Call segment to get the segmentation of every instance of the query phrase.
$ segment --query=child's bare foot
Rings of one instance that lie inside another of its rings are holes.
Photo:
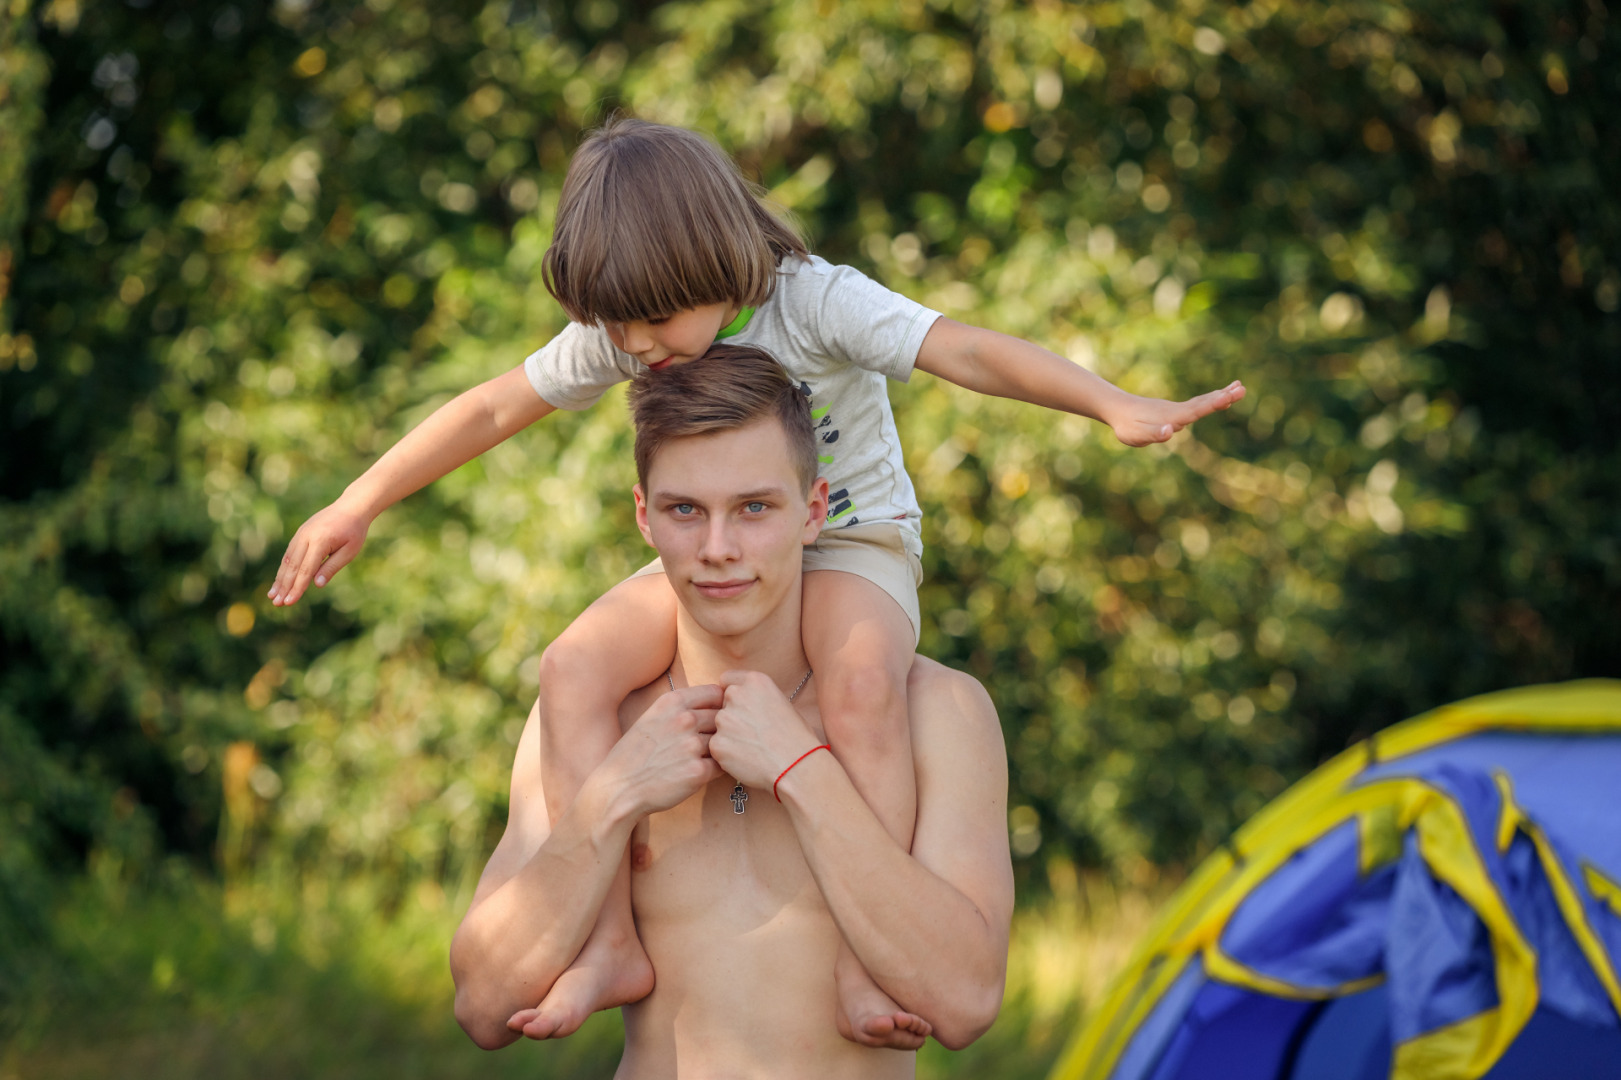
[[[538,1007],[521,1011],[509,1019],[507,1026],[532,1039],[562,1038],[574,1033],[592,1013],[637,1001],[651,993],[655,982],[654,970],[645,952],[634,939],[620,943],[618,949],[600,943],[594,934],[574,962],[556,981]]]
[[[858,1027],[852,1027],[841,1011],[838,1022],[838,1029],[843,1037],[864,1046],[905,1050],[919,1050],[933,1029],[927,1021],[903,1010],[898,1010],[892,1014],[867,1016]]]
[[[920,1048],[932,1031],[932,1024],[902,1009],[880,989],[853,954],[842,948],[835,972],[838,1002],[836,1025],[839,1032],[846,1039],[868,1047],[913,1050]]]

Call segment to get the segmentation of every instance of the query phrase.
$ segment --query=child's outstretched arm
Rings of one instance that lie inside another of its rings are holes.
[[[1213,412],[1226,409],[1245,396],[1245,389],[1238,379],[1221,389],[1179,403],[1130,394],[1077,364],[1024,340],[941,317],[934,322],[919,351],[915,367],[976,392],[1019,400],[1092,418],[1109,425],[1120,442],[1135,447],[1165,441],[1184,427]]]
[[[372,521],[389,506],[457,468],[554,411],[554,407],[538,395],[521,365],[450,400],[405,436],[349,486],[340,498],[308,519],[292,537],[268,596],[277,607],[296,603],[312,581],[321,588],[359,553]]]

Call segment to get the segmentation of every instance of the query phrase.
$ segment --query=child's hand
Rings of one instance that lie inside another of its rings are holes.
[[[1181,402],[1127,395],[1123,404],[1113,410],[1106,419],[1118,440],[1129,446],[1138,447],[1166,441],[1176,432],[1213,412],[1226,409],[1245,396],[1246,390],[1240,381],[1236,380],[1225,388]]]
[[[364,544],[370,523],[367,518],[346,508],[339,502],[331,505],[311,517],[295,533],[281,562],[277,576],[268,594],[275,606],[290,606],[301,597],[312,581],[318,587],[324,587],[336,573],[354,559]]]

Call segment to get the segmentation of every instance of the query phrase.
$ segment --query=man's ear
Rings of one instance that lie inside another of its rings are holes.
[[[648,518],[648,512],[645,493],[640,483],[634,485],[632,491],[636,508],[636,523],[646,543],[651,547],[656,547],[652,538]]]
[[[808,497],[808,512],[801,544],[814,544],[825,524],[828,510],[828,481],[822,477],[817,477],[813,484]]]

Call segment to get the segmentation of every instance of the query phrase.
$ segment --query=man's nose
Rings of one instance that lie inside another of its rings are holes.
[[[734,523],[722,514],[710,519],[704,535],[700,556],[705,562],[714,563],[733,561],[739,557],[740,550],[735,533]]]

